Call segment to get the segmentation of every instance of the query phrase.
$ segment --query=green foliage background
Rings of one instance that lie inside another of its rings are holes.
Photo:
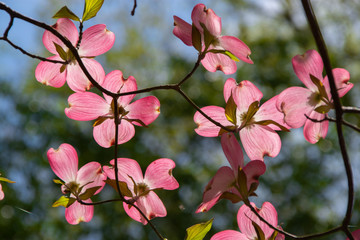
[[[51,172],[45,152],[51,147],[57,148],[63,142],[70,143],[77,148],[81,166],[89,161],[97,161],[104,165],[114,158],[112,149],[103,149],[92,139],[92,122],[78,122],[68,119],[64,113],[68,97],[72,92],[67,86],[57,89],[41,85],[34,79],[34,69],[39,62],[18,53],[4,42],[0,42],[1,59],[0,73],[0,171],[3,176],[15,180],[15,184],[3,184],[5,199],[0,202],[0,239],[157,239],[150,227],[133,221],[124,212],[120,203],[113,203],[96,206],[92,222],[71,226],[65,221],[63,208],[51,208],[51,204],[61,196],[60,188],[51,181],[57,177]],[[158,158],[165,157],[173,159],[177,165],[173,172],[180,185],[179,190],[158,192],[168,211],[167,217],[153,220],[159,231],[170,240],[184,238],[186,227],[214,218],[213,227],[206,239],[217,232],[227,229],[238,230],[236,219],[237,211],[241,205],[222,201],[207,213],[195,214],[195,209],[200,203],[204,187],[220,166],[227,164],[218,138],[202,138],[194,132],[195,125],[193,121],[194,109],[175,91],[156,91],[150,94],[157,96],[161,102],[161,116],[147,129],[137,127],[135,138],[119,147],[119,157],[126,157],[138,160],[144,170],[149,163]],[[290,58],[307,50],[316,48],[299,1],[202,1],[222,18],[224,35],[236,35],[251,47],[254,65],[239,63],[236,75],[226,76],[220,72],[212,73],[206,72],[202,66],[184,86],[184,90],[200,107],[210,105],[224,106],[223,85],[228,77],[233,77],[238,81],[251,80],[264,92],[264,101],[279,93],[287,87],[301,84],[293,72]],[[257,192],[259,197],[252,199],[259,208],[264,201],[270,201],[278,211],[279,223],[285,230],[298,235],[324,231],[341,223],[347,204],[347,183],[334,127],[331,123],[328,136],[314,146],[303,140],[302,129],[293,130],[289,133],[280,133],[283,145],[280,155],[274,159],[266,158],[267,172],[260,180],[261,184]],[[115,1],[107,0],[96,18],[86,23],[85,28],[98,23],[105,23],[116,35],[116,41],[112,50],[97,58],[103,65],[106,73],[116,69],[122,70],[125,76],[133,75],[137,79],[139,88],[178,82],[190,71],[196,60],[196,51],[186,46],[172,34],[172,15],[177,15],[189,22],[192,8],[198,1],[139,1],[135,16],[131,18],[132,1]],[[358,106],[359,99],[360,53],[359,15],[360,4],[355,1],[314,1],[314,8],[328,45],[333,67],[347,68],[355,86],[343,100],[344,105]],[[360,228],[359,203],[359,134],[345,128],[348,147],[354,170],[357,197],[352,222],[354,230]],[[52,25],[51,16],[65,4],[76,13],[82,12],[82,1],[52,1],[47,2],[32,15]],[[27,65],[16,72],[9,72],[7,58],[14,58],[18,61],[27,61]],[[101,193],[92,200],[103,200],[116,197],[115,192],[107,185]],[[41,44],[42,30],[35,29],[39,55],[49,55]],[[356,115],[346,115],[346,119],[358,125],[360,120]],[[14,34],[14,41],[20,45],[26,41]],[[346,239],[342,233],[324,239]],[[7,19],[6,15],[0,11],[0,20]]]

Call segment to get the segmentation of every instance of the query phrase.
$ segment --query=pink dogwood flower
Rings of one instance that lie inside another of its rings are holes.
[[[210,240],[226,240],[230,239],[235,240],[255,240],[260,239],[254,227],[253,222],[258,225],[264,236],[266,240],[272,239],[274,233],[276,235],[275,240],[284,240],[285,236],[276,232],[263,222],[253,213],[249,207],[244,204],[240,208],[237,215],[237,220],[239,228],[241,232],[236,231],[232,230],[226,230],[218,233],[213,236]],[[265,202],[259,210],[254,203],[250,203],[256,210],[260,216],[264,218],[268,222],[272,225],[276,227],[278,223],[278,218],[276,210],[273,205],[269,202]]]
[[[15,183],[15,182],[3,177],[1,177],[0,178],[0,182]],[[2,185],[0,183],[0,200],[3,200],[5,196],[5,195],[2,189]],[[1,172],[0,175],[1,176]]]
[[[47,58],[51,60],[65,61],[68,63],[63,65],[61,64],[44,61],[39,63],[35,71],[35,76],[38,81],[46,85],[52,86],[57,88],[63,86],[66,81],[71,89],[75,92],[89,90],[92,85],[81,69],[73,55],[63,42],[54,35],[48,31],[45,31],[42,40],[44,45],[51,53],[56,55]],[[104,81],[105,73],[101,65],[95,60],[93,58],[108,51],[113,46],[115,39],[115,34],[108,30],[104,24],[98,24],[87,29],[83,32],[81,41],[77,49],[82,61],[92,77],[100,84]],[[70,41],[75,46],[77,46],[79,41],[79,34],[75,25],[70,19],[60,18],[53,27],[56,30]]]
[[[283,114],[277,110],[275,105],[278,96],[273,97],[261,106],[259,106],[259,102],[263,96],[260,90],[253,84],[249,81],[245,80],[237,84],[233,78],[228,78],[224,86],[224,97],[228,107],[224,108],[216,106],[208,106],[201,109],[207,115],[224,126],[238,132],[245,151],[251,160],[263,160],[264,156],[276,157],[280,151],[281,147],[281,141],[279,136],[274,130],[281,130],[288,131],[287,126],[283,120]],[[222,134],[221,128],[217,126],[204,117],[200,112],[196,112],[194,116],[194,120],[198,127],[195,131],[200,135],[206,137],[215,137]]]
[[[0,183],[0,200],[3,200],[5,195],[4,194],[3,189],[2,191],[2,186]]]
[[[65,108],[65,114],[72,119],[82,121],[87,121],[97,119],[94,125],[93,135],[96,142],[101,146],[107,148],[111,147],[115,142],[115,136],[114,109],[113,98],[103,93],[104,98],[92,92],[79,92],[73,94],[68,98],[69,108]],[[127,142],[135,135],[135,130],[134,125],[143,126],[150,124],[157,118],[160,113],[160,102],[156,97],[152,96],[145,97],[130,103],[135,96],[135,94],[118,97],[118,108],[120,124],[118,126],[119,131],[118,142],[120,144]],[[132,76],[126,79],[123,78],[122,72],[118,70],[114,70],[107,75],[104,82],[103,87],[112,92],[120,93],[138,90],[137,89],[136,79]]]
[[[97,194],[101,191],[105,184],[106,175],[102,172],[101,165],[97,162],[89,162],[78,170],[78,157],[75,149],[69,144],[64,143],[57,149],[50,148],[47,153],[48,160],[52,169],[57,176],[64,181],[62,188],[62,192],[65,194],[70,193],[70,197],[75,198],[77,197],[82,198],[82,194],[86,193],[88,189],[96,190],[93,195]],[[90,205],[83,205],[76,201],[73,204],[66,208],[65,213],[66,220],[71,224],[75,225],[81,222],[88,222],[93,218],[94,207]],[[83,201],[89,203],[93,202],[87,196]]]
[[[352,235],[354,239],[355,240],[360,240],[360,229],[357,230],[353,232],[352,231]],[[345,239],[348,240],[349,240],[349,238]]]
[[[160,189],[173,190],[178,188],[179,184],[173,176],[172,171],[175,167],[175,163],[170,159],[162,158],[154,161],[147,167],[144,178],[140,166],[135,160],[126,158],[117,158],[118,168],[118,178],[120,182],[125,182],[132,195],[132,199],[135,200],[135,204],[145,215],[149,220],[156,217],[163,217],[167,214],[165,206],[154,191]],[[147,222],[143,216],[134,208],[124,202],[123,204],[125,212],[133,219],[144,224],[144,226]],[[115,180],[115,175],[114,168],[115,160],[110,160],[111,167],[106,166],[102,167],[109,178]],[[131,199],[130,197],[126,197],[127,199]]]
[[[221,137],[221,144],[225,155],[230,164],[230,167],[226,166],[221,167],[207,185],[203,194],[203,201],[197,209],[196,213],[207,211],[215,205],[220,199],[227,198],[233,202],[237,202],[243,200],[243,197],[240,192],[240,184],[246,184],[247,196],[253,195],[254,192],[259,184],[258,178],[265,173],[266,167],[263,161],[259,160],[253,160],[244,166],[244,160],[241,148],[233,133],[224,133]],[[239,178],[239,172],[242,171],[246,177],[246,182],[239,182],[244,179]]]
[[[207,9],[204,4],[197,4],[193,10],[191,16],[193,24],[201,35],[201,39],[200,46],[202,52],[207,47],[207,52],[205,56],[202,60],[202,64],[208,71],[213,72],[220,70],[227,74],[235,73],[237,68],[235,61],[225,54],[224,51],[228,51],[237,58],[247,63],[253,63],[249,56],[251,52],[248,46],[236,37],[230,36],[221,36],[222,25],[220,16],[219,18],[212,9]],[[179,38],[188,46],[193,46],[193,30],[191,25],[180,18],[174,15],[174,26],[173,34]],[[209,39],[205,38],[210,38],[210,46],[204,46]],[[204,33],[203,25],[210,36]]]
[[[305,54],[295,56],[292,60],[293,67],[295,72],[298,77],[304,84],[308,88],[300,87],[291,87],[283,91],[279,96],[277,102],[277,106],[278,110],[284,113],[284,121],[293,128],[298,128],[304,125],[304,136],[307,141],[311,143],[315,143],[319,141],[320,138],[325,138],[328,130],[328,121],[316,122],[310,120],[324,120],[329,110],[333,108],[332,99],[329,83],[327,76],[324,79],[322,75],[323,69],[323,62],[318,52],[314,50],[308,50]],[[353,86],[353,84],[348,82],[350,78],[350,74],[347,70],[340,68],[332,69],[339,97],[343,97]]]

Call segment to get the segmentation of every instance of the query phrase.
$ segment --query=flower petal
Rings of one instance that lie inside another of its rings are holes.
[[[80,121],[86,121],[93,120],[101,116],[108,114],[111,110],[111,108],[107,102],[103,98],[96,94],[91,92],[78,92],[70,95],[68,99],[69,107],[65,109],[65,113],[69,118]]]
[[[88,222],[92,219],[94,211],[94,206],[90,205],[83,205],[76,201],[74,203],[65,210],[65,217],[68,222],[69,223],[73,225],[79,224],[81,222]],[[83,201],[89,203],[93,202],[89,199],[85,200]]]
[[[142,121],[145,125],[147,125],[151,123],[159,116],[160,112],[160,103],[158,99],[156,97],[152,96],[148,96],[137,100],[126,107],[125,110],[130,112],[125,116],[129,119],[133,119],[133,120],[137,119]],[[136,122],[137,121],[133,121],[132,124],[136,125],[141,126],[141,124]]]
[[[301,55],[296,55],[292,60],[293,69],[298,77],[304,84],[307,88],[314,92],[318,90],[316,86],[312,81],[310,77],[310,74],[314,76],[321,81],[323,80],[322,71],[323,73],[323,62],[319,53],[315,50],[308,50],[305,54]]]
[[[105,184],[104,180],[107,178],[106,174],[102,172],[101,164],[97,162],[89,162],[80,168],[77,174],[77,177],[76,182],[81,186],[87,185],[82,189],[82,193],[83,193],[88,189],[94,187],[100,186],[101,188],[98,189],[94,194],[94,195],[99,193],[101,191]]]
[[[312,110],[313,110],[317,103],[312,104],[312,92],[308,89],[301,87],[291,87],[286,89],[280,93],[276,105],[278,110],[284,113],[284,120],[286,124],[293,128],[298,128],[305,124],[306,119],[305,115],[309,115]]]
[[[51,148],[48,150],[47,155],[49,162],[50,165],[55,174],[60,178],[67,183],[67,182],[76,181],[76,177],[78,170],[78,158],[77,153],[73,146],[69,144],[64,143],[59,146],[59,148],[55,150],[56,149]]]
[[[117,159],[118,167],[118,175],[119,181],[123,181],[127,183],[128,187],[132,192],[133,190],[134,184],[133,180],[137,183],[142,183],[143,181],[143,175],[140,166],[137,161],[132,159],[126,158],[119,158]],[[115,180],[115,170],[114,172],[115,161],[111,159],[110,163],[112,166],[111,168],[107,166],[103,167],[104,171],[108,177],[109,178]]]
[[[360,240],[360,229],[357,230],[353,232],[352,231],[352,236],[353,236],[355,240]],[[348,240],[349,240],[349,238],[345,239]]]
[[[336,68],[332,70],[337,90],[340,98],[344,96],[353,86],[353,84],[349,82],[350,78],[350,74],[347,70],[340,68]],[[328,96],[331,96],[329,83],[327,75],[324,79],[324,84],[325,88],[327,91]]]
[[[175,162],[170,159],[162,158],[154,161],[148,166],[145,173],[144,182],[147,183],[148,187],[151,189],[156,189],[160,188],[168,190],[173,190],[178,188],[179,184],[176,180],[172,174],[172,171],[175,167]]]
[[[232,36],[223,36],[219,38],[219,45],[226,50],[230,52],[238,58],[243,61],[247,63],[253,64],[253,62],[250,58],[249,55],[250,57],[251,52],[248,46],[243,42],[237,38]]]
[[[289,129],[290,127],[285,123],[284,118],[284,113],[279,111],[276,104],[277,104],[278,98],[279,95],[276,95],[261,105],[258,111],[255,115],[255,121],[268,120],[272,120],[285,127]],[[274,130],[281,130],[280,128],[275,125],[271,124],[267,126],[271,127]]]
[[[266,166],[264,162],[260,160],[253,160],[246,164],[246,165],[243,169],[244,172],[247,178],[247,187],[249,191],[251,186],[254,182],[257,186],[259,183],[259,177],[264,174],[266,170]]]
[[[86,29],[83,33],[82,40],[79,47],[79,55],[82,57],[86,56],[87,57],[92,57],[100,55],[110,50],[113,45],[115,41],[115,34],[107,29],[105,24],[98,24]]]
[[[232,74],[236,72],[237,67],[235,61],[234,61],[229,57],[223,54],[217,53],[217,54],[209,52],[207,52],[203,60],[201,62],[205,69],[209,71],[210,72],[215,72],[218,70],[222,71],[225,74]]]
[[[281,147],[281,141],[279,136],[274,130],[267,126],[258,125],[254,124],[244,128],[240,130],[239,135],[240,133],[240,138],[243,145],[244,149],[248,156],[252,160],[263,160],[264,156],[275,157],[279,154]]]
[[[75,46],[78,40],[78,33],[77,29],[75,25],[70,19],[65,18],[61,18],[57,20],[57,21],[52,27],[65,37],[71,42],[73,46]],[[50,32],[49,31],[45,31],[42,39],[44,46],[52,53],[58,55],[54,42],[61,46],[66,52],[68,49],[64,43],[58,38]]]
[[[94,127],[93,131],[93,135],[96,142],[101,146],[105,148],[108,148],[115,144],[115,126],[114,119],[108,119],[101,123],[101,124]],[[122,120],[120,125],[118,127],[119,134],[118,137],[118,144],[122,144],[129,141],[135,134],[135,130],[133,125],[127,121],[126,120]]]
[[[328,130],[329,122],[327,121],[318,122],[314,122],[310,120],[311,119],[318,120],[323,120],[326,116],[326,114],[322,114],[315,111],[312,111],[309,117],[309,118],[311,118],[306,120],[303,131],[304,132],[304,136],[307,141],[313,144],[318,142],[321,138],[325,138],[327,134]]]
[[[251,82],[246,80],[245,80],[241,82],[233,89],[232,95],[233,93],[233,98],[237,106],[238,111],[238,115],[248,111],[249,106],[254,102],[256,101],[260,101],[263,96],[262,92]]]
[[[215,235],[212,236],[210,240],[249,240],[249,238],[244,234],[237,231],[231,230],[226,230],[215,234]]]
[[[66,73],[67,73],[66,69],[61,74],[60,69],[62,66],[62,64],[58,64],[45,61],[41,61],[37,66],[35,70],[35,76],[38,82],[42,83],[42,84],[58,88],[63,86],[66,80]],[[48,58],[46,59],[53,60],[57,60],[62,61],[62,60],[59,56],[55,55]]]
[[[68,64],[67,67],[67,82],[69,86],[72,90],[76,92],[88,90],[90,89],[92,85],[91,83],[83,72],[79,65],[76,63],[72,64]],[[82,58],[82,60],[86,68],[95,81],[99,83],[101,85],[104,80],[105,76],[105,73],[100,63],[93,59],[86,58]]]
[[[225,83],[224,85],[224,89],[223,91],[225,102],[228,102],[228,100],[232,94],[233,89],[237,86],[237,83],[235,79],[233,78],[228,78]]]
[[[4,198],[4,193],[2,189],[2,185],[0,183],[0,200],[3,200]]]
[[[183,43],[189,46],[192,46],[192,27],[191,25],[180,18],[176,16],[172,16],[174,17],[174,25],[173,34],[181,40],[183,41]]]
[[[234,172],[234,175],[237,176],[237,173],[239,168],[243,168],[244,164],[244,160],[243,153],[241,147],[234,134],[232,133],[228,133],[226,134],[222,134],[221,138],[221,142],[222,148],[226,157],[230,164]]]
[[[217,37],[221,35],[221,18],[216,15],[212,9],[207,9],[205,5],[203,4],[197,4],[193,9],[191,16],[192,20],[194,24],[200,32],[203,32],[203,29],[200,23],[203,23],[206,27],[209,32],[215,37]]]
[[[196,133],[202,136],[207,137],[214,137],[218,136],[220,129],[221,128],[215,125],[202,115],[200,112],[196,112],[194,116],[194,121],[198,126],[199,127],[195,129]],[[201,110],[211,118],[224,126],[232,126],[233,124],[226,119],[225,113],[225,109],[217,106],[208,106],[201,109]]]

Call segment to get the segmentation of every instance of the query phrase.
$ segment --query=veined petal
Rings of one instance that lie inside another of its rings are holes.
[[[152,191],[151,191],[145,196],[141,197],[137,200],[135,204],[139,207],[148,219],[150,220],[156,217],[165,217],[167,214],[166,208],[160,198]],[[147,222],[137,210],[133,207],[129,209],[129,206],[125,203],[123,203],[124,209],[127,214],[136,221],[143,223],[146,226]]]
[[[72,64],[67,65],[67,82],[69,86],[72,90],[76,92],[88,90],[92,87],[91,83],[83,72],[79,65],[76,63]],[[105,73],[100,63],[93,59],[86,58],[82,58],[82,60],[86,68],[95,81],[99,83],[101,85],[104,80],[105,76]]]
[[[114,119],[108,119],[101,123],[101,124],[94,127],[93,131],[93,135],[96,142],[101,146],[105,148],[108,148],[115,144],[115,126]],[[121,124],[118,127],[119,131],[118,138],[118,144],[121,144],[126,142],[130,140],[135,134],[135,130],[133,125],[127,121],[125,120],[121,120]]]
[[[147,168],[145,173],[144,182],[147,183],[148,187],[151,189],[155,189],[162,188],[168,190],[173,190],[178,188],[179,184],[176,180],[172,174],[172,171],[175,167],[175,162],[170,159],[162,158],[152,162]]]
[[[317,103],[312,103],[312,97],[313,93],[308,89],[301,87],[291,87],[286,89],[281,93],[279,95],[276,105],[279,111],[283,112],[284,116],[284,120],[286,124],[293,128],[299,128],[305,123],[306,119],[305,115],[309,115],[310,113],[315,107]]]
[[[314,76],[321,81],[323,80],[322,71],[323,73],[323,62],[319,53],[315,50],[308,50],[305,54],[301,55],[296,55],[292,60],[293,70],[294,68],[295,73],[298,77],[304,84],[307,88],[314,92],[317,91],[317,88],[310,78],[310,74]]]
[[[103,87],[112,92],[117,93],[122,93],[126,92],[135,91],[137,90],[137,85],[136,80],[133,76],[129,76],[126,80],[123,76],[123,73],[119,70],[114,70],[106,75]],[[119,97],[118,102],[120,106],[125,107],[128,105],[135,96],[135,94],[130,94],[132,95],[127,95]],[[105,94],[103,94],[105,98],[109,104],[112,102],[113,98]]]
[[[237,173],[239,168],[243,168],[244,164],[244,159],[242,150],[240,145],[235,136],[231,131],[230,133],[222,134],[221,138],[221,142],[222,148],[226,157],[230,164],[234,172],[234,175],[237,176]]]
[[[244,234],[237,231],[231,230],[226,230],[215,234],[215,235],[212,236],[210,240],[249,240],[249,238]]]
[[[249,191],[250,189],[251,184],[256,183],[258,186],[258,180],[260,176],[264,174],[266,170],[266,166],[263,161],[259,160],[253,160],[246,164],[246,165],[243,169],[247,179],[247,187]]]
[[[203,4],[197,4],[194,8],[191,15],[192,20],[195,25],[200,32],[203,32],[203,29],[200,23],[203,23],[211,34],[215,37],[217,37],[221,35],[221,27],[222,29],[221,22],[221,18],[217,16],[213,10],[211,9],[207,9],[205,5]]]
[[[219,200],[221,196],[219,193],[218,195],[211,199],[210,201],[206,202],[202,202],[198,207],[195,213],[206,212],[212,208]]]
[[[0,200],[3,200],[4,198],[4,193],[2,189],[2,185],[0,183]]]
[[[118,175],[119,181],[123,181],[127,183],[128,187],[132,192],[133,190],[134,184],[133,180],[137,183],[141,183],[144,181],[142,171],[137,161],[132,159],[126,158],[119,158],[117,159],[118,167]],[[104,165],[104,170],[107,176],[111,179],[115,180],[115,170],[114,172],[115,161],[111,159],[110,164],[113,166],[110,168]]]
[[[196,112],[194,116],[194,121],[198,126],[199,127],[195,129],[196,133],[202,136],[207,137],[214,137],[218,136],[220,129],[221,128],[215,125],[207,119],[200,113]],[[225,113],[225,109],[217,106],[208,106],[201,109],[201,110],[211,118],[224,126],[232,126],[233,124],[226,119]]]
[[[82,121],[86,121],[93,120],[101,116],[108,114],[111,110],[110,106],[103,98],[96,94],[91,92],[78,92],[70,95],[68,99],[69,107],[65,109],[65,114],[70,118],[76,120]]]
[[[279,136],[274,130],[267,126],[258,125],[254,124],[244,128],[239,132],[241,141],[243,145],[244,149],[248,156],[252,160],[263,160],[264,156],[276,157],[280,151],[281,147],[281,141]]]
[[[82,189],[82,193],[84,193],[87,189],[98,186],[102,186],[95,193],[94,195],[99,193],[101,191],[105,184],[104,180],[107,178],[106,174],[102,172],[102,169],[100,163],[96,162],[89,162],[80,168],[77,174],[77,177],[76,182],[81,186],[87,185]]]
[[[100,55],[110,50],[113,45],[115,41],[115,34],[107,29],[105,24],[98,24],[86,29],[83,33],[82,40],[79,47],[79,55],[82,57],[86,56],[87,57],[92,57]]]
[[[56,149],[51,148],[48,150],[47,155],[50,165],[55,174],[65,182],[68,183],[66,182],[76,181],[76,177],[78,170],[78,157],[76,151],[72,145],[64,143],[59,146],[59,148],[55,150]]]
[[[35,76],[38,82],[42,83],[42,84],[58,88],[63,86],[66,80],[66,76],[67,72],[65,68],[65,71],[61,73],[60,69],[62,66],[62,64],[58,64],[44,61],[41,61],[37,66],[35,70]],[[57,60],[62,61],[62,60],[59,56],[55,55],[48,58],[46,59],[53,60]]]
[[[174,17],[174,25],[173,34],[181,40],[183,41],[183,43],[189,46],[192,46],[192,27],[191,25],[180,18],[176,16],[172,16]]]
[[[248,46],[243,42],[237,38],[232,36],[223,36],[219,38],[219,45],[226,50],[230,52],[238,58],[243,61],[247,63],[253,64],[253,62],[250,58],[249,55],[250,57],[251,52]]]
[[[128,105],[125,109],[125,110],[130,112],[125,116],[130,119],[136,119],[140,120],[146,125],[150,124],[151,123],[159,116],[160,112],[160,103],[158,99],[156,97],[152,96],[148,96],[143,98],[142,98]],[[132,124],[136,125],[141,126],[141,124],[133,120]]]
[[[73,46],[75,46],[78,40],[78,33],[77,29],[75,25],[70,19],[65,18],[61,18],[57,20],[57,21],[52,27],[71,42]],[[49,31],[45,31],[42,39],[44,46],[52,53],[58,55],[54,42],[58,44],[60,46],[66,51],[68,49],[64,43],[58,38],[50,32]]]
[[[326,114],[322,114],[315,111],[312,111],[309,117],[309,118],[311,118],[306,120],[303,131],[305,139],[309,142],[313,144],[319,141],[321,137],[322,138],[325,138],[327,134],[328,130],[329,122],[327,121],[318,122],[314,122],[310,120],[311,119],[319,120],[323,120],[326,116]]]
[[[232,74],[236,72],[237,67],[235,61],[234,61],[229,57],[223,54],[217,53],[217,54],[209,52],[207,52],[203,60],[201,62],[205,69],[209,71],[210,72],[215,72],[218,70],[222,71],[225,74]]]
[[[268,120],[272,120],[289,129],[290,127],[285,123],[284,118],[284,113],[279,111],[276,104],[277,104],[278,96],[280,95],[276,95],[261,105],[258,111],[255,115],[255,121]],[[280,130],[280,128],[275,125],[271,124],[267,126],[271,127],[274,130]]]
[[[237,106],[237,107],[239,114],[241,114],[248,111],[249,106],[254,102],[256,101],[260,101],[263,96],[262,92],[251,82],[247,80],[245,80],[241,82],[234,88],[233,89],[233,98]]]
[[[228,100],[230,97],[234,88],[238,85],[237,84],[236,80],[232,78],[228,78],[225,83],[224,85],[224,89],[223,91],[225,102],[228,102]]]
[[[252,220],[259,225],[265,235],[265,239],[269,239],[271,236],[274,230],[267,226],[267,224],[261,221],[251,210],[251,209],[244,204],[241,207],[238,212],[237,219],[240,231],[246,235],[250,239],[255,239],[257,236],[256,232],[252,224]],[[277,213],[275,209],[272,204],[268,202],[264,202],[261,209],[258,209],[254,203],[250,203],[264,219],[268,221],[271,225],[276,226],[278,225]]]
[[[337,90],[340,98],[344,96],[353,86],[353,84],[349,82],[350,78],[350,74],[347,70],[340,68],[336,68],[332,70]],[[329,83],[328,78],[327,76],[326,76],[323,83],[329,97],[331,96]]]
[[[69,223],[73,225],[79,224],[81,222],[88,222],[92,219],[94,211],[94,206],[90,205],[83,205],[76,201],[72,204],[72,205],[65,209],[65,217],[68,222]],[[89,199],[85,200],[83,201],[89,203],[93,202]]]

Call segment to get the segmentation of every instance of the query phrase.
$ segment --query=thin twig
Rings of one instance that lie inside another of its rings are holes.
[[[89,203],[82,201],[79,197],[77,200],[80,204],[85,205],[99,205],[107,203],[115,202],[119,202],[119,201],[123,202],[123,200],[121,199],[113,199],[96,202],[93,202]]]
[[[136,7],[137,7],[137,0],[134,0],[134,3],[133,8],[131,12],[131,15],[134,16]]]
[[[309,120],[313,122],[315,122],[320,123],[325,121],[336,122],[336,119],[332,118],[328,116],[325,116],[324,119],[319,120],[310,118],[310,117],[305,114],[305,117]],[[360,128],[355,125],[352,124],[348,122],[343,119],[342,120],[342,124],[351,128],[356,131],[360,132]]]
[[[342,106],[342,109],[344,113],[355,113],[359,114],[360,112],[360,108],[356,107],[348,106]]]

